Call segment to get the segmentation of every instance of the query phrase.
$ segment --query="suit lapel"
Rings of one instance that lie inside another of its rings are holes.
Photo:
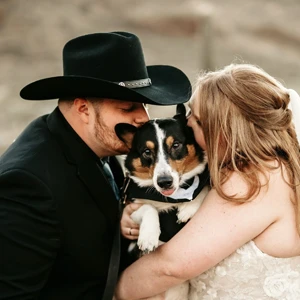
[[[78,175],[81,181],[85,184],[91,195],[94,200],[101,211],[107,216],[110,223],[113,223],[110,225],[114,225],[117,219],[118,213],[118,202],[115,197],[114,193],[111,187],[100,166],[99,167],[95,161],[87,161],[78,163],[77,167],[78,171]]]
[[[77,175],[86,187],[95,202],[97,206],[107,219],[110,224],[115,227],[118,216],[118,202],[115,198],[114,193],[101,167],[98,165],[99,159],[96,155],[80,138],[64,118],[57,107],[48,117],[47,121],[49,129],[55,136],[63,151],[69,164],[74,164],[77,168]]]

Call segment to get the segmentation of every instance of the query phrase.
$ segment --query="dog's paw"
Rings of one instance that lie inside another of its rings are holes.
[[[146,253],[153,251],[158,247],[159,243],[160,230],[158,227],[155,231],[155,228],[150,230],[147,230],[146,227],[143,231],[143,229],[140,230],[140,234],[138,240],[138,246],[140,250]]]
[[[147,253],[154,251],[158,246],[158,242],[154,241],[144,240],[140,240],[139,238],[138,244],[139,248],[142,252],[146,254]]]
[[[204,187],[203,189],[197,197],[193,201],[189,202],[183,203],[178,207],[178,211],[177,216],[178,220],[177,223],[187,222],[190,218],[191,219],[200,207],[204,199],[208,192],[208,187]]]
[[[131,214],[132,220],[140,225],[139,236],[137,244],[140,250],[144,252],[150,252],[154,250],[158,247],[159,242],[160,230],[159,218],[157,210],[153,206],[148,204],[144,204],[137,210]]]
[[[138,246],[140,250],[146,253],[154,251],[157,248],[159,244],[159,238],[153,237],[155,238],[145,237],[140,236],[138,240]]]
[[[195,212],[196,212],[194,207],[190,206],[185,206],[184,209],[182,209],[178,210],[177,217],[177,223],[184,223],[188,221],[188,220],[194,216]]]

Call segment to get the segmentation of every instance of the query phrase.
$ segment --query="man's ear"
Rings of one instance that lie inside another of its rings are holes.
[[[75,110],[75,112],[80,118],[84,123],[88,123],[89,122],[89,118],[90,114],[88,102],[85,98],[76,98],[73,103]]]
[[[137,127],[127,123],[119,123],[115,125],[115,130],[116,134],[120,140],[124,142],[126,146],[130,149],[132,148],[132,142],[135,134],[137,130]]]

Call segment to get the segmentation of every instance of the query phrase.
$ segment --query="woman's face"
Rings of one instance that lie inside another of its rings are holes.
[[[199,109],[198,105],[199,105],[197,100],[193,100],[189,102],[190,111],[187,117],[188,118],[188,122],[187,125],[192,128],[195,138],[196,141],[203,150],[206,150],[206,144],[204,138],[203,130],[202,128],[202,124],[199,117],[198,113]]]

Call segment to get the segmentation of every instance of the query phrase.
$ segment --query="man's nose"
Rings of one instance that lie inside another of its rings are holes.
[[[149,117],[148,110],[144,107],[139,110],[135,119],[135,122],[140,125],[141,125],[147,122],[148,120],[149,122]]]

